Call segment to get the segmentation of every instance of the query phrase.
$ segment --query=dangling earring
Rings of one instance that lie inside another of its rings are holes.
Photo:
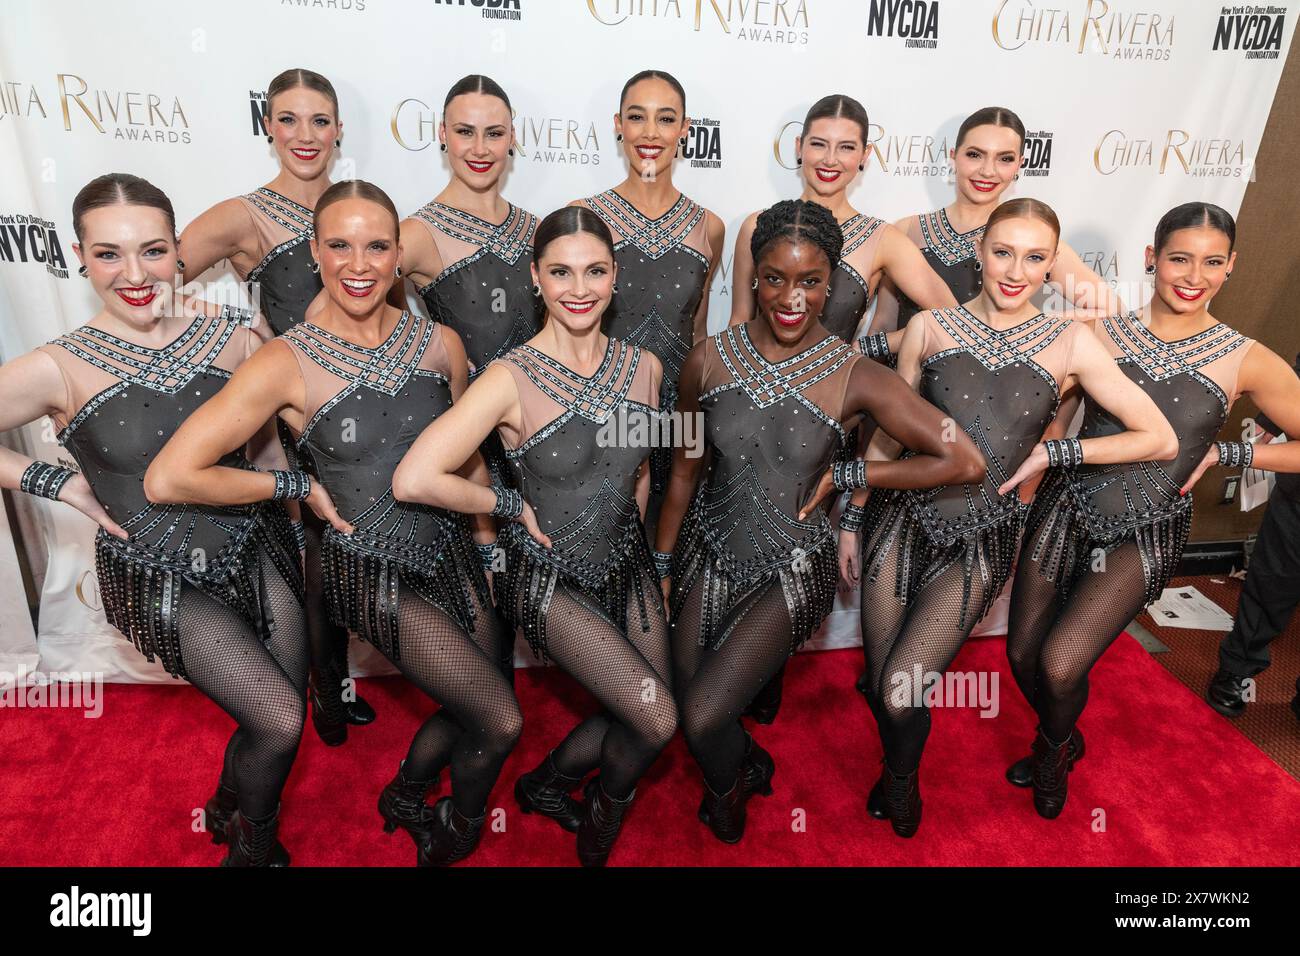
[[[1013,179],[1018,181],[1020,177],[1020,173],[1018,172],[1014,175]]]
[[[865,163],[861,163],[858,167],[858,171],[860,172],[864,171],[865,167]]]
[[[178,272],[184,273],[186,267],[184,261],[178,257],[176,261],[176,265]]]
[[[1150,264],[1145,267],[1145,273],[1149,275],[1153,275],[1156,270],[1154,264]]]
[[[1051,274],[1050,271],[1046,273],[1045,272],[1044,281],[1045,283],[1050,282],[1051,278]]]
[[[401,278],[402,274],[402,270],[399,264],[395,270],[395,278]]]
[[[975,259],[973,267],[976,272],[982,271],[982,264],[979,259]]]
[[[79,276],[84,278],[88,277],[88,267],[84,264],[79,267],[78,272]]]
[[[320,266],[318,261],[313,260],[310,270],[315,274],[319,274]]]
[[[532,294],[537,297],[541,295],[541,290],[538,284],[534,283],[532,287]]]
[[[623,141],[623,136],[621,133],[617,133],[619,134],[616,134],[616,141],[621,142]]]
[[[341,149],[341,140],[336,138],[335,143],[335,145],[334,143],[336,149]]]
[[[443,153],[447,151],[447,146],[444,142],[440,144],[440,149]]]
[[[612,285],[612,294],[619,294],[619,289],[617,283]]]
[[[1226,272],[1225,275],[1225,282],[1229,279],[1230,279],[1232,273],[1230,272]]]
[[[802,166],[802,160],[801,156],[797,156],[796,158],[796,162],[797,166]]]
[[[756,291],[758,284],[757,277],[752,280],[751,289]]]
[[[273,143],[273,137],[271,134],[267,134],[266,139],[268,143]]]
[[[513,157],[515,154],[513,147],[512,147],[508,149],[508,155]]]

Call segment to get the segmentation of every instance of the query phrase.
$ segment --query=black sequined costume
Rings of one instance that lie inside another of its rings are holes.
[[[656,354],[664,368],[658,405],[667,414],[675,410],[680,369],[695,342],[696,313],[703,298],[712,256],[707,236],[707,210],[682,194],[668,211],[655,220],[645,216],[612,188],[582,201],[608,225],[615,240],[615,257],[618,267],[617,291],[606,313],[605,330],[611,336]],[[657,495],[663,492],[671,466],[671,445],[666,444],[652,452],[652,492]]]
[[[373,348],[357,345],[305,320],[281,336],[293,351],[306,387],[305,422],[297,447],[304,464],[326,488],[338,512],[355,530],[347,536],[327,526],[323,543],[324,589],[332,619],[374,645],[407,677],[451,712],[439,711],[418,732],[404,767],[411,780],[430,780],[450,759],[461,813],[480,816],[488,792],[517,736],[519,716],[510,686],[500,671],[510,641],[493,610],[487,583],[464,516],[430,506],[395,501],[391,481],[397,465],[423,429],[451,406],[450,366],[439,326],[404,311],[383,343]]]
[[[261,310],[275,334],[282,334],[302,319],[308,307],[322,288],[319,275],[312,270],[313,261],[308,244],[313,237],[313,211],[265,187],[241,197],[259,224],[259,232],[265,231],[278,241],[246,278],[259,287]]]
[[[906,491],[873,490],[869,496],[863,534],[862,581],[862,623],[868,675],[867,696],[877,716],[889,764],[896,773],[910,773],[919,762],[929,726],[928,708],[912,706],[912,694],[896,694],[898,682],[912,679],[914,666],[924,673],[943,673],[973,628],[995,600],[1010,573],[1027,507],[1014,490],[1002,496],[996,490],[1022,465],[1055,415],[1076,336],[1086,330],[1067,319],[1040,314],[1006,330],[994,330],[963,308],[920,313],[925,326],[919,393],[966,431],[986,458],[987,476],[979,483]]]
[[[872,292],[869,281],[880,236],[878,229],[887,224],[882,220],[860,213],[856,213],[841,225],[843,244],[840,261],[831,277],[826,300],[820,320],[826,329],[848,342],[853,342],[856,331],[871,302]]]
[[[1174,428],[1180,443],[1175,460],[1051,469],[1040,486],[1028,518],[1013,595],[1007,650],[1019,685],[1038,710],[1049,739],[1066,740],[1087,698],[1087,670],[1141,609],[1160,596],[1179,563],[1192,519],[1192,498],[1179,492],[1223,426],[1236,395],[1238,369],[1252,341],[1222,324],[1181,340],[1166,342],[1155,336],[1136,313],[1099,320],[1096,332],[1123,372],[1151,397]],[[1085,394],[1080,439],[1112,435],[1124,430],[1122,423]],[[1045,673],[1040,663],[1044,658],[1051,666]]]
[[[674,551],[672,582],[673,654],[687,740],[715,793],[726,792],[734,782],[747,742],[737,718],[795,650],[817,629],[833,605],[837,582],[837,538],[822,506],[802,520],[797,516],[845,439],[841,418],[850,372],[861,356],[840,338],[829,333],[798,353],[779,361],[768,360],[751,341],[748,323],[725,330],[706,342],[698,394],[710,456],[708,468],[686,515]]]
[[[948,287],[958,303],[965,303],[976,297],[982,289],[982,274],[979,269],[976,244],[982,237],[986,227],[980,226],[963,233],[957,232],[950,222],[944,209],[918,215],[916,229],[919,235],[914,235],[927,262]],[[897,327],[902,329],[921,308],[899,291]]]

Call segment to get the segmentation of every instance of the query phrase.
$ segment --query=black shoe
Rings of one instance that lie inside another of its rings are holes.
[[[865,698],[869,699],[869,686],[870,684],[868,672],[864,670],[859,676],[855,684],[855,689]]]
[[[746,803],[752,794],[746,787],[743,775],[738,777],[732,787],[724,794],[716,794],[706,783],[705,790],[698,813],[699,819],[708,826],[715,836],[724,843],[735,844],[743,837],[746,819]]]
[[[908,774],[895,774],[886,763],[878,786],[882,788],[884,809],[895,833],[900,837],[909,838],[915,834],[921,821],[922,811],[922,803],[919,790],[919,771],[914,771]]]
[[[868,814],[875,819],[882,820],[888,819],[888,814],[885,803],[884,794],[884,778],[883,773],[868,794],[866,806]]]
[[[580,828],[583,816],[583,808],[570,794],[580,783],[582,779],[563,775],[556,769],[553,750],[536,769],[523,775],[517,780],[514,790],[515,797],[523,813],[540,813],[553,819],[566,831],[576,833]]]
[[[377,716],[372,706],[361,696],[357,695],[354,701],[344,701],[344,712],[346,724],[357,726],[364,726],[374,722]]]
[[[447,796],[440,799],[433,807],[433,826],[427,837],[420,843],[417,853],[417,866],[433,866],[448,865],[469,856],[478,844],[486,814],[473,818],[467,818],[455,809],[451,797]]]
[[[228,837],[227,832],[230,819],[237,808],[237,792],[221,779],[213,796],[205,803],[204,810],[205,829],[209,832],[213,844],[221,845],[227,842]]]
[[[743,713],[761,724],[768,725],[774,722],[779,711],[782,699],[785,668],[784,664],[759,692]]]
[[[586,808],[578,833],[577,850],[579,860],[584,867],[604,867],[623,824],[623,819],[635,796],[635,790],[622,800],[616,800],[605,792],[597,776],[592,779],[585,788]]]
[[[1026,756],[1009,767],[1006,773],[1006,779],[1015,786],[1025,788],[1032,786],[1032,756]],[[1077,727],[1071,732],[1069,754],[1067,763],[1068,769],[1072,770],[1074,766],[1085,754],[1085,745],[1082,733]]]
[[[1063,810],[1068,796],[1069,750],[1069,739],[1058,744],[1049,740],[1040,728],[1034,741],[1031,766],[1034,806],[1039,815],[1047,819],[1055,819]]]
[[[242,816],[238,809],[234,810],[230,818],[227,833],[230,844],[227,857],[222,862],[222,867],[285,867],[289,865],[289,855],[277,838],[279,809],[261,820],[253,820]]]
[[[1236,718],[1242,715],[1247,707],[1244,698],[1244,683],[1246,679],[1232,674],[1220,668],[1213,677],[1206,693],[1206,700],[1213,709],[1228,718]]]
[[[426,802],[427,793],[438,782],[438,774],[428,781],[416,781],[406,778],[403,761],[395,777],[385,787],[379,797],[378,810],[384,821],[384,832],[390,834],[400,827],[406,830],[418,846],[427,838],[434,822],[433,809]]]
[[[757,794],[765,797],[771,795],[773,791],[771,783],[775,770],[774,758],[763,748],[746,731],[747,745],[741,768],[741,778],[749,794]]]
[[[346,742],[348,731],[346,713],[339,692],[339,685],[320,673],[313,672],[309,685],[309,697],[311,704],[311,714],[313,727],[320,738],[327,746],[336,747]]]

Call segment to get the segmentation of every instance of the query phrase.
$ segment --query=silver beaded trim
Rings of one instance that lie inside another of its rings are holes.
[[[304,500],[309,497],[311,490],[311,482],[310,477],[306,472],[298,471],[277,470],[268,473],[275,477],[275,487],[270,500]]]
[[[1043,443],[1048,457],[1049,467],[1074,468],[1083,464],[1083,454],[1080,440],[1076,438],[1068,438],[1064,439],[1053,439]]]
[[[494,485],[492,489],[496,495],[497,500],[490,512],[491,515],[509,519],[513,519],[522,514],[524,501],[521,494],[517,490]]]
[[[19,490],[34,496],[57,500],[62,487],[77,473],[66,468],[39,461],[33,461],[23,473],[20,479]]]
[[[862,530],[866,509],[865,505],[859,506],[850,502],[844,508],[839,521],[839,527],[846,532],[858,533]]]
[[[1220,465],[1232,468],[1250,468],[1253,461],[1253,444],[1241,442],[1226,442],[1220,441],[1215,443],[1218,451]]]
[[[868,487],[866,472],[866,462],[860,458],[847,462],[840,461],[834,463],[832,467],[832,475],[834,487],[841,491],[854,490]]]

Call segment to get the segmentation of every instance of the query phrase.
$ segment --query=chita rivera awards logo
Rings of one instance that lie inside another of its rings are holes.
[[[330,10],[344,12],[364,12],[366,8],[366,0],[280,0],[281,7],[290,7],[320,10]]]
[[[652,19],[683,22],[694,32],[719,30],[741,42],[793,46],[806,45],[808,41],[809,15],[807,0],[584,0],[588,13],[601,24],[612,27]]]
[[[1026,131],[1023,152],[1023,158],[1020,173],[1026,177],[1045,177],[1050,175],[1053,133],[1049,131],[1039,130]]]
[[[594,121],[564,116],[538,116],[516,113],[513,118],[516,156],[522,160],[535,163],[599,166],[601,145]],[[437,144],[438,113],[426,102],[417,97],[407,97],[398,102],[390,115],[390,131],[397,144],[408,151],[421,151]]]
[[[1159,175],[1180,171],[1189,176],[1206,177],[1251,178],[1254,158],[1246,158],[1243,139],[1228,137],[1202,137],[1181,129],[1170,129],[1155,137],[1137,137],[1119,129],[1111,129],[1102,134],[1094,150],[1093,165],[1101,175],[1111,175],[1123,169],[1136,168],[1156,169]]]
[[[19,118],[28,118],[38,113],[41,118],[46,118],[48,114],[36,87],[24,81],[5,80],[0,82],[0,121],[10,117]]]
[[[992,35],[997,46],[1004,50],[1012,51],[1024,48],[1028,44],[1050,44],[1062,46],[1078,54],[1093,52],[1117,60],[1169,61],[1174,40],[1175,18],[1171,8],[1155,10],[1113,0],[1079,0],[1054,6],[1036,4],[1029,0],[998,0],[992,21]]]
[[[873,37],[901,38],[905,48],[934,49],[938,45],[939,11],[939,0],[871,0],[868,16],[867,35]]]
[[[90,129],[123,141],[175,144],[189,144],[191,140],[188,119],[178,96],[147,91],[131,91],[93,86],[77,74],[58,74],[56,80],[62,123],[66,131]]]
[[[37,263],[43,265],[48,273],[58,278],[69,278],[67,261],[54,223],[34,215],[14,214],[0,214],[0,260],[11,263]]]
[[[1222,6],[1212,46],[1213,50],[1242,51],[1245,59],[1277,59],[1280,54],[1284,29],[1285,7],[1269,5]]]
[[[440,7],[469,7],[479,9],[482,18],[489,19],[518,21],[522,19],[520,0],[432,0],[433,4]]]
[[[686,160],[691,167],[720,168],[722,164],[721,129],[720,121],[705,117],[693,118],[685,134],[686,143],[681,148],[681,157]]]

